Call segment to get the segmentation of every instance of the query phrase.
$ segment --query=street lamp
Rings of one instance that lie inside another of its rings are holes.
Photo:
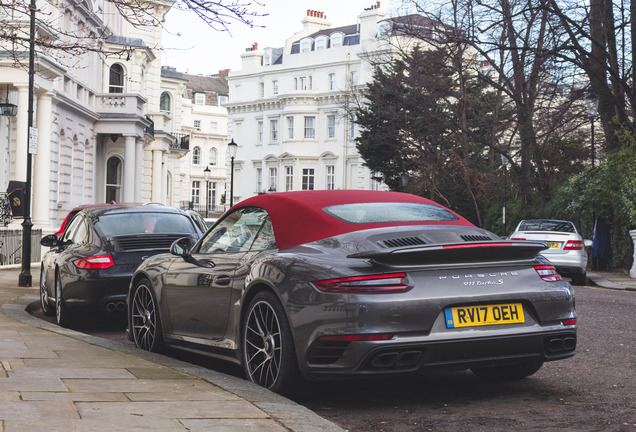
[[[594,132],[594,120],[598,113],[599,98],[595,95],[593,91],[590,92],[585,98],[586,107],[589,120],[591,124],[591,139],[592,161],[592,169],[595,165],[595,154],[594,141],[595,137]]]
[[[206,183],[206,201],[205,199],[206,205],[206,218],[208,218],[209,202],[210,195],[209,190],[209,184],[211,172],[211,171],[208,165],[205,169],[204,172],[204,176]]]
[[[233,139],[232,139],[230,143],[228,144],[228,148],[231,159],[231,172],[230,195],[230,209],[233,205],[233,199],[234,177],[234,160],[236,156],[238,147],[238,144],[235,143]]]
[[[13,117],[17,115],[17,105],[8,102],[9,94],[9,85],[7,84],[6,98],[5,102],[0,103],[0,115],[2,116],[6,116]]]

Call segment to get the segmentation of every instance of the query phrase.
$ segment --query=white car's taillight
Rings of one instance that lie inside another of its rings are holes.
[[[580,240],[568,240],[565,246],[564,245],[564,250],[582,250],[584,247],[584,242]]]

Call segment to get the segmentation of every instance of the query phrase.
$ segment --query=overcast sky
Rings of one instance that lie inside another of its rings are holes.
[[[205,75],[216,74],[219,70],[226,69],[240,70],[240,54],[257,42],[260,50],[265,47],[282,47],[286,39],[302,28],[301,20],[305,17],[308,9],[324,12],[333,27],[355,24],[358,16],[363,10],[375,4],[376,0],[258,0],[263,6],[255,5],[254,10],[259,13],[267,13],[269,16],[253,18],[255,23],[264,26],[264,28],[255,27],[251,28],[238,22],[234,22],[229,26],[231,34],[211,29],[192,13],[187,13],[172,9],[167,15],[163,33],[162,65],[176,67],[177,71]],[[397,15],[395,9],[401,0],[381,0],[381,8],[390,16]]]

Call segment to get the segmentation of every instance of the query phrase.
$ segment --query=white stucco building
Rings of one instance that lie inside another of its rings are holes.
[[[392,24],[378,2],[352,19],[353,25],[333,28],[322,12],[309,10],[302,20],[302,30],[292,35],[281,48],[260,48],[256,44],[241,55],[242,70],[231,72],[228,79],[231,102],[227,105],[229,118],[229,137],[239,144],[235,167],[235,202],[257,194],[278,191],[316,189],[376,189],[385,187],[375,181],[356,150],[355,141],[358,131],[353,118],[346,114],[345,104],[352,102],[349,95],[358,91],[372,78],[373,66],[371,60],[392,54],[393,50],[386,35]]]
[[[105,202],[141,202],[152,201],[178,206],[184,201],[196,201],[193,182],[200,181],[201,194],[205,193],[204,168],[211,168],[211,191],[209,201],[200,195],[197,204],[219,204],[225,178],[226,110],[219,105],[227,100],[227,86],[222,78],[189,76],[161,67],[158,49],[161,45],[161,26],[136,28],[120,15],[111,2],[98,1],[62,1],[57,8],[43,1],[37,18],[54,27],[47,28],[38,21],[36,39],[50,36],[47,32],[59,30],[55,37],[65,39],[67,34],[93,41],[97,51],[71,54],[61,51],[42,51],[38,45],[35,65],[33,126],[37,129],[37,153],[32,155],[32,195],[31,216],[35,227],[49,232],[57,228],[70,209],[82,204]],[[10,180],[26,181],[27,170],[28,114],[28,52],[16,51],[0,37],[0,101],[17,106],[16,116],[0,116],[0,190],[5,191]],[[24,29],[29,17],[11,15],[0,7],[0,18],[3,28],[13,26]],[[171,1],[156,0],[149,3],[154,17],[160,22],[172,5]],[[198,88],[219,79],[224,83],[212,88]],[[198,164],[190,157],[194,147],[199,155]],[[19,226],[22,220],[14,220],[12,226]],[[14,61],[14,56],[20,57],[21,65]]]

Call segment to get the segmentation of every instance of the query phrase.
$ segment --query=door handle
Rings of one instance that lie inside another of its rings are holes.
[[[225,286],[230,284],[231,281],[231,277],[228,275],[221,275],[214,278],[214,283],[217,285]]]

